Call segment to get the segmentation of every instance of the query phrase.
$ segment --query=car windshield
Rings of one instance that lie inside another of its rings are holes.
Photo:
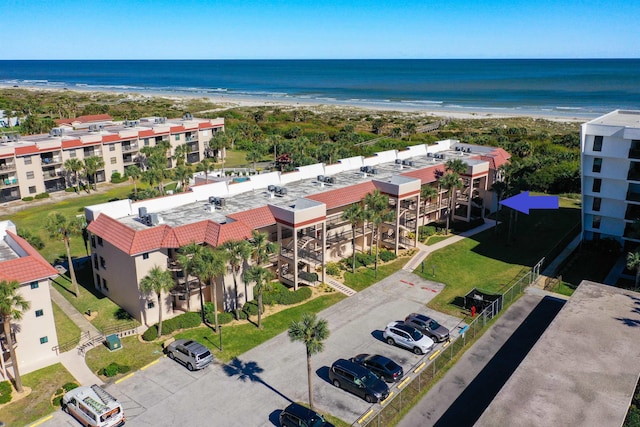
[[[439,323],[437,321],[433,320],[431,320],[429,324],[429,328],[432,329],[436,329],[440,327]]]
[[[391,371],[395,369],[395,362],[391,361],[388,361],[384,366],[387,370]]]
[[[412,337],[414,341],[418,341],[422,338],[422,334],[417,330],[414,330],[411,334]]]

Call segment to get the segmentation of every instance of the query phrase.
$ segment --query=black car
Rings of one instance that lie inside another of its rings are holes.
[[[391,359],[380,355],[375,354],[371,355],[367,354],[360,354],[350,359],[352,361],[365,367],[385,381],[390,383],[399,381],[403,376],[403,368]]]
[[[328,422],[320,415],[306,407],[296,403],[292,403],[280,413],[279,420],[281,427],[335,427],[332,423]]]
[[[371,371],[356,363],[345,359],[339,359],[332,364],[329,373],[329,379],[335,387],[344,389],[363,398],[369,403],[380,402],[387,398],[389,391],[387,384]]]

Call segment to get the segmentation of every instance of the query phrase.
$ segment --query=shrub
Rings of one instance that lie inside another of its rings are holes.
[[[76,188],[74,187],[67,187],[65,190],[65,192],[69,193],[76,192]]]
[[[129,313],[124,309],[122,308],[118,308],[114,313],[114,318],[118,320],[131,320],[133,319],[130,313]]]
[[[66,392],[70,391],[78,387],[79,387],[77,383],[71,382],[64,384],[62,387],[65,393]]]
[[[116,171],[112,173],[111,178],[111,182],[115,184],[124,182],[128,180],[128,178],[127,177],[123,177],[119,172]]]
[[[226,324],[231,322],[235,319],[233,313],[229,312],[222,312],[218,314],[218,320],[219,324]],[[213,313],[211,314],[211,318],[210,320],[208,319],[210,323],[214,323]]]
[[[116,362],[112,362],[112,363],[105,367],[100,370],[98,374],[108,377],[112,377],[118,374],[122,374],[130,371],[130,367],[125,365],[120,365]]]
[[[52,401],[53,406],[58,407],[62,406],[61,405],[62,400],[63,396],[61,395],[60,395],[53,398]]]
[[[314,272],[310,272],[302,271],[298,273],[299,278],[309,282],[314,282],[318,281],[318,274]]]
[[[432,226],[420,226],[419,229],[419,240],[424,240],[430,236],[436,234],[436,227]]]
[[[29,196],[22,198],[22,201],[32,201],[34,198],[32,196]]]
[[[374,255],[370,255],[366,253],[357,253],[356,256],[356,267],[362,266],[366,267],[367,266],[375,263],[375,259]]]
[[[341,270],[338,264],[339,263],[331,262],[326,264],[326,273],[332,276],[340,276]]]
[[[243,305],[242,311],[246,313],[248,317],[250,316],[254,316],[258,314],[258,305],[256,300],[255,300],[247,302],[244,306]]]
[[[384,250],[380,252],[380,258],[383,262],[387,262],[396,259],[397,257],[394,252],[386,250]]]
[[[36,195],[35,198],[36,199],[45,199],[50,197],[49,193],[44,192],[46,193],[41,193]]]
[[[147,329],[142,335],[142,339],[145,341],[151,341],[155,340],[158,336],[157,325],[153,325]]]
[[[12,389],[11,385],[9,381],[2,381],[4,382],[0,382],[0,404],[2,404],[10,402],[12,398]]]
[[[280,283],[274,284],[275,291],[270,292],[265,292],[263,295],[263,303],[271,305],[276,304],[289,305],[301,302],[311,297],[312,292],[310,288],[306,287],[301,287],[296,291],[292,291]]]

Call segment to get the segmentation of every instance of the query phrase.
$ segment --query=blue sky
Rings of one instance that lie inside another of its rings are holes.
[[[390,0],[296,1],[274,0],[183,1],[61,0],[2,0],[0,24],[0,59],[297,59],[322,58],[639,58],[640,54],[640,1],[634,0],[458,0]]]

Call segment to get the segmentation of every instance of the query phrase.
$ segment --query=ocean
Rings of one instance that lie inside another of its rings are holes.
[[[135,60],[62,60],[0,61],[0,85],[156,94],[198,96],[222,96],[234,99],[283,101],[288,103],[305,102],[399,108],[404,110],[510,112],[591,117],[617,109],[640,109],[640,59],[475,59],[471,60]]]

